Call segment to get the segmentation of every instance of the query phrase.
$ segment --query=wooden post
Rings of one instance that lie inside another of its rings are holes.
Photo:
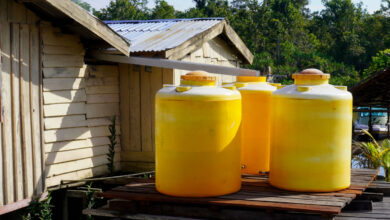
[[[390,140],[390,106],[388,106],[387,109],[387,138],[389,138]]]
[[[373,130],[372,125],[372,106],[369,106],[369,115],[368,126],[368,130],[371,135]]]

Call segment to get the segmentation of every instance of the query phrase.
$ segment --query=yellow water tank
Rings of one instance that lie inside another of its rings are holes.
[[[238,76],[236,85],[242,96],[242,168],[243,166],[242,172],[249,174],[257,174],[269,171],[270,145],[270,103],[271,93],[276,90],[276,87],[272,86],[266,82],[266,77],[244,76]]]
[[[293,74],[294,84],[275,91],[272,95],[272,113],[270,182],[273,186],[283,189],[296,191],[323,192],[340,190],[350,186],[351,158],[352,116],[352,94],[327,83],[331,76],[315,69],[307,69],[298,74]]]
[[[160,89],[156,95],[155,126],[156,168],[156,189],[161,193],[174,196],[199,197],[217,196],[237,192],[241,186],[241,94],[233,87],[227,89],[215,86],[215,77],[198,71],[181,76],[181,86],[171,86]]]

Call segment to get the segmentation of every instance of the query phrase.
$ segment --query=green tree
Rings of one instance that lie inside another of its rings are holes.
[[[372,57],[372,61],[367,69],[364,70],[363,74],[364,78],[366,78],[370,76],[372,74],[390,67],[390,49],[385,49],[387,50],[380,51],[380,52],[375,55],[377,56]]]
[[[175,10],[173,6],[168,4],[165,0],[156,0],[155,2],[156,4],[154,8],[152,9],[151,18],[154,19],[166,19],[175,18]]]
[[[88,3],[81,0],[72,0],[72,1],[80,6],[89,12],[92,12],[93,10],[92,6]]]
[[[96,16],[102,20],[137,20],[148,19],[149,17],[149,11],[146,6],[148,1],[146,0],[111,0],[110,4],[105,8],[104,8],[99,11],[95,11],[94,14]]]

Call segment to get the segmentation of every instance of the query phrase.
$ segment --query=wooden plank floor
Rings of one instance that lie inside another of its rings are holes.
[[[268,212],[278,212],[276,211],[315,214],[319,214],[323,216],[333,216],[339,214],[342,208],[363,192],[378,174],[378,170],[362,169],[352,169],[351,187],[347,189],[335,192],[325,193],[306,193],[285,191],[277,189],[269,185],[267,176],[251,176],[245,175],[242,179],[242,188],[239,192],[232,194],[218,197],[200,198],[191,198],[173,197],[160,194],[155,190],[154,179],[130,179],[128,184],[114,188],[108,191],[101,193],[100,196],[110,199],[114,199],[107,208],[118,209],[121,205],[116,201],[120,201],[123,207],[123,201],[140,202],[144,205],[152,203],[167,204],[175,205],[176,204],[198,207],[215,207],[233,209],[241,209],[262,210]],[[195,216],[190,217],[202,217],[202,215]]]
[[[372,202],[372,210],[362,211],[351,211],[343,210],[339,215],[335,217],[335,220],[350,220],[373,219],[390,219],[390,184],[389,182],[379,181],[375,181],[369,186],[370,191],[372,191],[379,192],[384,194],[383,201],[376,202]]]

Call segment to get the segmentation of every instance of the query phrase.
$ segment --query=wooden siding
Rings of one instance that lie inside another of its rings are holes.
[[[0,209],[7,207],[11,207],[13,203],[30,198],[34,195],[39,195],[44,191],[43,176],[43,151],[41,141],[41,78],[40,53],[41,51],[39,26],[37,26],[38,17],[34,14],[28,11],[23,5],[10,0],[2,0],[0,3],[0,41],[1,61],[0,65],[1,79],[1,98],[0,153]]]
[[[182,61],[186,61],[199,63],[212,64],[233,67],[240,67],[242,61],[238,57],[237,52],[223,40],[219,36],[205,43],[199,48],[194,51],[181,59]],[[211,74],[217,76],[217,84],[221,85],[224,83],[228,83],[235,82],[235,76],[218,74]],[[175,69],[174,72],[174,84],[180,84],[180,76],[187,73],[187,70],[183,70]]]
[[[119,78],[118,67],[105,65],[95,66],[87,66],[84,61],[85,51],[78,36],[62,33],[60,29],[54,27],[48,23],[43,23],[41,28],[43,41],[43,80],[44,138],[46,187],[51,187],[60,184],[61,180],[74,180],[108,174],[106,154],[108,150],[110,132],[108,128],[114,115],[119,116]],[[116,168],[119,169],[120,148],[118,143],[116,159]],[[120,134],[119,122],[116,133]]]
[[[148,168],[155,169],[149,164],[154,162],[154,113],[155,95],[158,90],[162,88],[163,84],[172,84],[173,80],[173,70],[154,67],[149,67],[133,65],[119,64],[120,78],[120,83],[121,123],[122,127],[121,144],[122,148],[121,155],[121,164],[122,170],[129,171],[134,171],[147,170]]]

